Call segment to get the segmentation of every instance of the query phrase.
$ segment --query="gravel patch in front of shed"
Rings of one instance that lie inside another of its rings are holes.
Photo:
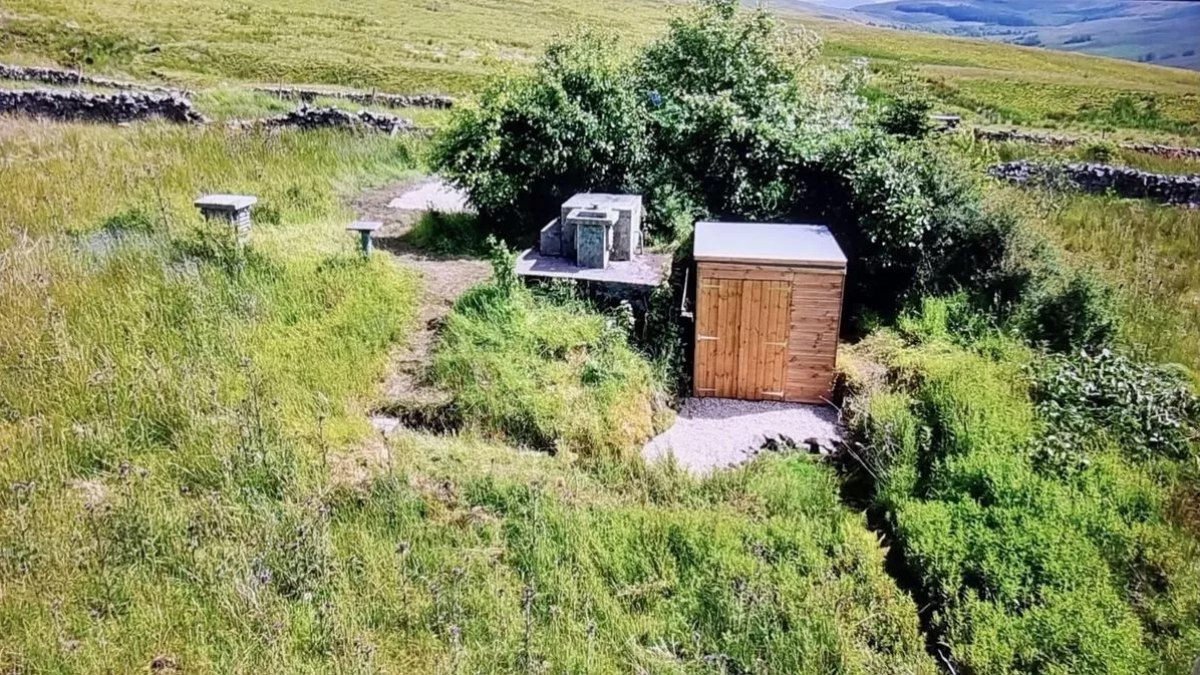
[[[686,400],[673,426],[643,446],[642,455],[647,462],[663,461],[671,454],[680,466],[693,474],[703,476],[715,470],[739,465],[754,458],[768,441],[790,441],[804,449],[811,439],[826,449],[842,438],[837,409],[827,405],[811,405],[764,401],[747,401],[713,398],[692,398]]]

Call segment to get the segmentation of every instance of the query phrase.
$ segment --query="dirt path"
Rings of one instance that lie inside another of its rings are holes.
[[[431,255],[411,245],[404,237],[427,210],[427,197],[443,210],[461,210],[465,207],[438,179],[427,177],[395,184],[363,193],[353,200],[352,206],[359,220],[381,221],[385,224],[376,234],[375,243],[378,248],[392,254],[399,265],[421,274],[423,286],[416,329],[404,346],[393,353],[380,398],[390,407],[430,405],[445,399],[443,394],[430,386],[425,375],[438,328],[456,299],[471,287],[485,281],[491,273],[488,263],[482,260]]]

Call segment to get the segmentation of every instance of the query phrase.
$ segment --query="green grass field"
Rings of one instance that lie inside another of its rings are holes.
[[[861,516],[840,505],[834,471],[804,457],[772,457],[708,482],[597,455],[613,446],[610,408],[572,415],[586,401],[649,412],[653,372],[598,315],[579,304],[558,308],[520,302],[506,324],[459,321],[439,367],[450,381],[474,367],[504,379],[511,413],[495,409],[497,389],[477,387],[479,432],[515,440],[522,417],[591,460],[584,466],[565,451],[556,458],[466,436],[401,433],[384,442],[369,428],[367,412],[391,350],[408,336],[419,292],[418,280],[383,253],[364,261],[342,228],[350,216],[343,200],[363,187],[419,171],[421,148],[404,139],[331,132],[252,133],[146,124],[117,127],[5,119],[0,126],[0,391],[0,666],[2,672],[696,672],[719,662],[731,669],[762,667],[781,672],[930,673],[914,605],[884,571],[884,552]],[[196,195],[219,190],[259,195],[251,242],[239,251],[223,230],[202,222],[190,204]],[[549,347],[563,355],[535,377],[505,361],[472,361],[495,338],[526,365]],[[647,417],[622,437],[622,451],[649,431]]]
[[[938,518],[975,500],[894,491],[911,553],[934,559],[925,578],[897,579],[876,525],[842,501],[844,486],[832,467],[804,456],[770,456],[704,482],[630,457],[659,424],[666,383],[609,317],[580,302],[479,287],[464,298],[446,322],[432,374],[464,404],[462,434],[441,436],[405,431],[382,439],[367,422],[390,352],[410,338],[421,282],[382,251],[364,261],[343,227],[354,216],[346,201],[360,190],[424,173],[425,141],[335,132],[251,132],[142,123],[119,127],[0,119],[0,672],[532,672],[659,673],[750,672],[933,673],[913,586],[958,588],[954,575],[1023,592],[1026,579],[994,578],[993,548],[946,551],[962,542],[933,528],[943,522],[987,529],[989,523]],[[289,2],[6,0],[0,12],[0,61],[89,65],[89,72],[193,85],[197,107],[217,119],[277,113],[292,106],[246,89],[250,83],[315,83],[470,94],[492,72],[526,66],[551,37],[585,21],[643,41],[660,29],[672,5],[650,2],[435,0]],[[1118,61],[809,20],[825,38],[830,62],[867,55],[884,88],[915,71],[947,106],[987,119],[1186,141],[1200,137],[1199,75]],[[1095,619],[1166,636],[1148,646],[1177,666],[1196,642],[1194,546],[1162,524],[1171,508],[1190,509],[1174,465],[1134,466],[1106,446],[1098,476],[1119,485],[1038,483],[1037,533],[1014,526],[1023,574],[1044,576]],[[992,195],[1117,286],[1127,339],[1149,356],[1200,370],[1200,226],[1195,211],[1095,197],[1037,195],[998,187]],[[1033,423],[1016,365],[938,343],[903,351],[895,401],[921,396],[938,446],[959,438],[976,464],[913,468],[1027,504],[1028,460],[1013,447]],[[1004,663],[1006,607],[973,601],[941,619],[971,664]],[[191,200],[206,191],[258,195],[252,243],[243,251],[198,217]],[[1042,540],[1063,536],[1056,513],[1074,514],[1092,537],[1042,566]],[[1015,624],[1009,637],[1070,633],[1073,605],[1063,602],[1044,626]],[[1103,594],[1087,594],[1075,573],[1099,551]],[[971,151],[980,162],[1041,152],[1022,146]],[[1122,155],[1122,162],[1159,169],[1193,166]],[[441,125],[445,112],[401,111],[424,125]]]

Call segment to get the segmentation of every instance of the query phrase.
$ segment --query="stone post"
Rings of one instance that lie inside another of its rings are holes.
[[[239,244],[243,244],[248,240],[252,224],[250,214],[251,208],[257,201],[257,197],[242,195],[215,194],[202,196],[193,203],[206,219],[223,221],[231,226],[236,240]]]

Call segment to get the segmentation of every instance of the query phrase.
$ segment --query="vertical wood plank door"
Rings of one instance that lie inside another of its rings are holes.
[[[802,273],[798,272],[793,281],[793,319],[789,341],[786,393],[787,401],[817,402],[830,397],[836,361],[844,280],[844,273],[809,270]]]
[[[697,282],[697,302],[694,368],[694,391],[697,396],[717,396],[718,364],[720,351],[722,346],[720,322],[720,284],[718,279],[700,277]]]
[[[763,304],[760,314],[760,325],[764,326],[760,337],[762,348],[762,368],[758,375],[757,384],[758,398],[768,400],[783,400],[785,395],[788,361],[788,349],[791,319],[792,295],[791,282],[770,281],[765,283]]]
[[[694,380],[695,395],[752,400],[783,400],[786,385],[787,351],[790,324],[792,291],[790,282],[758,279],[716,278],[701,276],[697,289],[697,324]]]

